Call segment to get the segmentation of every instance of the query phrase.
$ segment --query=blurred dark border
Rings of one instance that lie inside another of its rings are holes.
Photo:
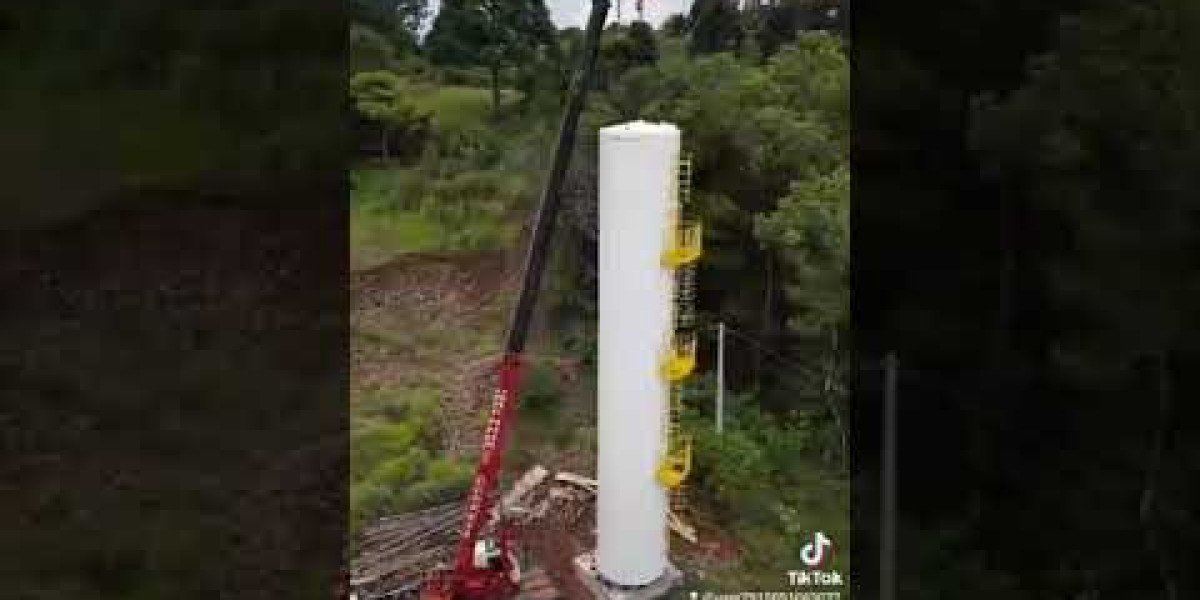
[[[0,6],[0,262],[0,481],[4,598],[330,598],[341,580],[346,507],[347,273],[345,75],[346,14],[342,3],[271,0],[228,2],[79,1],[52,0]]]
[[[850,13],[853,54],[852,322],[861,369],[855,385],[854,598],[1200,598],[1195,568],[1200,542],[1200,449],[1196,403],[1200,329],[1200,77],[1200,4],[1179,0],[1036,0],[904,3],[858,0]],[[898,358],[895,587],[880,583],[883,356]]]

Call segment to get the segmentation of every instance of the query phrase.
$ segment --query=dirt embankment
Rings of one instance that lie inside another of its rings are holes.
[[[477,444],[489,395],[485,392],[502,343],[504,325],[516,282],[509,258],[499,253],[451,254],[407,254],[379,267],[354,273],[351,280],[351,400],[362,401],[378,391],[426,389],[439,396],[439,422],[445,453],[452,455],[470,453]]]
[[[373,394],[382,391],[425,389],[439,397],[439,433],[445,455],[466,456],[476,453],[488,410],[509,314],[519,285],[520,261],[512,254],[494,252],[463,254],[422,253],[405,255],[379,267],[354,273],[351,282],[351,401],[370,402]],[[565,390],[580,391],[579,365],[569,357],[539,355],[535,344],[526,354],[527,361],[555,366]],[[591,457],[563,456],[537,456],[552,460],[558,468],[587,469]],[[580,398],[577,392],[564,401],[574,405]],[[541,447],[543,440],[523,440]]]

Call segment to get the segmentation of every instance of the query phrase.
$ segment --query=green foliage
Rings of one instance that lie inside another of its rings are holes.
[[[521,106],[526,113],[537,111],[547,111],[552,113],[559,108],[564,100],[569,87],[571,74],[569,70],[572,65],[565,60],[562,49],[558,43],[547,43],[538,46],[530,54],[516,69],[515,86],[521,97]]]
[[[419,209],[429,186],[427,174],[420,169],[365,168],[351,170],[351,178],[349,237],[352,268],[365,268],[384,263],[400,254],[438,250],[447,243],[440,224],[430,215],[423,214]]]
[[[637,67],[651,65],[657,62],[659,58],[657,43],[653,29],[648,24],[638,21],[626,27],[614,24],[607,29],[601,39],[597,68],[596,78],[601,88],[606,89],[630,70]]]
[[[781,48],[794,42],[799,34],[806,30],[827,28],[833,24],[827,16],[828,11],[840,9],[839,0],[782,0],[760,8],[752,17],[755,33],[755,38],[763,56],[771,56]]]
[[[349,174],[350,184],[350,198],[352,207],[380,210],[387,209],[411,210],[420,208],[420,201],[428,186],[426,173],[419,169],[369,168],[352,169]]]
[[[657,102],[662,99],[662,91],[661,72],[657,69],[648,67],[634,68],[626,73],[611,85],[609,99],[613,108],[622,120],[632,120],[655,111]]]
[[[822,531],[839,542],[833,568],[848,571],[849,521],[849,482],[843,469],[827,469],[821,455],[816,415],[800,411],[779,417],[757,408],[754,395],[741,395],[728,399],[725,432],[717,435],[713,427],[711,415],[692,409],[685,414],[686,429],[695,435],[693,478],[689,489],[710,510],[716,511],[724,526],[737,535],[743,554],[737,563],[712,575],[724,589],[758,587],[777,580],[779,573],[795,566],[802,547],[816,531]],[[709,392],[698,390],[705,401]]]
[[[406,82],[398,75],[390,71],[367,71],[353,74],[350,81],[350,94],[356,110],[365,117],[378,123],[381,131],[380,151],[383,158],[388,158],[390,142],[393,136],[398,134],[404,139],[422,139],[429,122],[430,114],[420,109],[410,101]]]
[[[505,146],[515,139],[535,139],[542,134],[542,127],[525,127],[514,135],[491,129],[487,119],[489,99],[486,89],[404,82],[404,102],[420,114],[429,115],[431,142],[425,147],[418,164],[409,168],[362,168],[351,170],[351,237],[352,259],[357,265],[378,264],[400,253],[427,250],[466,250],[495,248],[507,244],[518,231],[513,216],[527,206],[532,179],[527,172],[530,162],[540,161],[540,149],[535,143],[515,150]],[[399,76],[376,73],[357,77],[358,96],[367,107],[388,102]],[[488,164],[498,165],[497,169],[485,168]]]
[[[437,395],[428,390],[411,389],[407,390],[382,390],[355,401],[364,408],[356,412],[356,424],[352,430],[350,444],[350,509],[351,531],[356,532],[369,521],[385,515],[409,511],[452,500],[466,491],[473,472],[471,462],[434,457],[438,451],[438,438],[433,420],[437,407]]]
[[[398,62],[398,52],[393,43],[380,33],[369,27],[356,22],[351,22],[349,32],[349,61],[351,68],[351,72],[373,71],[391,68]]]
[[[357,409],[354,416],[368,420],[377,419],[388,421],[408,421],[417,423],[423,434],[432,430],[429,426],[433,421],[438,408],[440,397],[438,391],[432,388],[416,388],[396,389],[384,388],[375,390],[356,399]],[[433,438],[423,437],[422,440],[429,441]]]
[[[404,169],[377,168],[352,170],[350,237],[352,263],[359,269],[380,264],[402,253],[438,250],[470,251],[494,249],[508,245],[517,233],[519,225],[513,219],[514,212],[526,207],[529,196],[527,183],[523,177],[499,170],[467,171],[441,179],[432,179],[430,173],[422,168]]]
[[[688,25],[687,16],[681,13],[675,13],[668,16],[664,21],[662,27],[662,31],[669,37],[682,37]]]
[[[530,364],[523,379],[522,384],[520,404],[522,412],[538,416],[542,418],[551,418],[559,412],[563,393],[561,382],[561,375],[554,365],[539,361]]]
[[[426,53],[435,64],[462,67],[482,65],[490,69],[490,84],[493,94],[493,108],[499,110],[501,90],[500,78],[505,67],[515,67],[522,75],[518,79],[519,86],[531,92],[535,89],[538,69],[558,61],[558,46],[554,28],[543,0],[447,0],[443,5],[426,40]]]
[[[843,41],[836,36],[824,33],[807,33],[798,36],[794,43],[783,48],[771,58],[767,67],[767,73],[778,87],[778,101],[781,106],[804,111],[828,128],[832,137],[843,145],[848,141],[850,118],[850,68]]]
[[[501,171],[467,171],[434,183],[430,192],[422,201],[421,213],[430,217],[443,229],[446,247],[468,250],[493,248],[509,240],[516,232],[510,216],[514,210],[526,204],[525,183],[520,178]]]
[[[635,21],[629,25],[627,36],[630,43],[630,59],[634,65],[641,65],[652,64],[658,60],[659,54],[654,30],[649,24],[643,21]]]
[[[351,78],[349,90],[356,109],[366,117],[379,121],[390,121],[407,108],[403,89],[404,83],[398,75],[389,71],[356,72]]]
[[[352,478],[350,493],[350,521],[352,534],[358,531],[371,520],[391,514],[401,513],[451,501],[461,497],[469,487],[473,472],[472,463],[442,458],[430,460],[427,454],[418,451],[402,458],[391,459],[380,464],[366,476],[361,479]]]
[[[977,103],[974,138],[992,178],[1029,190],[1028,201],[1063,225],[1068,251],[1046,257],[1053,304],[1076,319],[1054,344],[1059,370],[1076,382],[1108,380],[1111,386],[1139,358],[1157,355],[1176,344],[1177,334],[1195,304],[1190,265],[1180,261],[1198,241],[1193,223],[1183,216],[1196,208],[1198,140],[1200,136],[1200,67],[1195,39],[1182,32],[1200,24],[1200,12],[1187,4],[1168,2],[1131,5],[1116,11],[1092,12],[1065,22],[1060,51],[1037,60],[1025,85],[1007,97],[983,96]]]
[[[443,0],[424,43],[424,50],[434,64],[448,66],[463,66],[477,64],[479,50],[486,44],[487,36],[486,25],[481,14],[476,8],[475,0]]]
[[[439,458],[427,463],[423,479],[405,487],[396,507],[392,509],[397,512],[449,502],[462,497],[469,488],[474,472],[474,464],[467,461],[458,461],[447,458]]]
[[[849,108],[848,65],[839,40],[831,35],[815,33],[802,36],[796,45],[778,54],[764,67],[745,66],[729,54],[717,54],[689,62],[665,64],[659,72],[661,100],[651,116],[674,120],[687,132],[701,179],[697,182],[701,188],[739,198],[744,209],[761,210],[785,193],[793,180],[828,172],[848,155]]]
[[[712,491],[725,508],[735,513],[743,511],[750,515],[764,515],[761,511],[774,494],[769,485],[770,466],[763,451],[750,434],[741,429],[733,429],[722,435],[707,435],[700,438],[695,450],[697,462],[706,466],[697,473],[698,484]]]
[[[756,235],[776,250],[786,266],[789,276],[787,293],[793,312],[788,324],[796,332],[809,337],[826,337],[835,350],[837,332],[847,325],[849,305],[850,213],[849,167],[844,164],[832,172],[814,179],[795,182],[789,194],[782,199],[775,211],[756,217]]]
[[[423,423],[417,422],[401,421],[399,422],[378,422],[354,432],[351,438],[352,453],[350,463],[351,478],[356,479],[369,473],[387,458],[407,455],[411,450],[421,451],[414,447]]]
[[[416,36],[429,13],[428,0],[350,0],[350,16],[353,22],[362,23],[393,36],[404,36],[411,42]]]
[[[486,87],[467,85],[421,85],[410,89],[411,100],[414,104],[432,115],[437,132],[436,143],[443,149],[469,145],[471,141],[487,136],[490,128],[494,126],[488,119],[492,100]],[[476,75],[469,75],[469,71],[458,70],[464,81],[474,80]],[[482,76],[486,86],[487,74],[478,74]],[[510,95],[504,94],[502,100],[510,99]]]
[[[1174,508],[1195,503],[1195,449],[1176,414],[1194,396],[1195,330],[1197,322],[1196,232],[1200,50],[1195,34],[1200,16],[1196,2],[1157,0],[1142,2],[1032,3],[1029,11],[1012,11],[1015,29],[992,16],[961,25],[975,40],[955,43],[955,51],[926,53],[922,42],[879,50],[871,80],[879,100],[860,115],[875,142],[862,161],[879,201],[856,206],[858,267],[873,273],[862,279],[873,340],[904,345],[901,361],[926,366],[916,390],[930,390],[956,410],[929,410],[912,415],[932,431],[971,430],[970,440],[951,449],[964,455],[958,476],[919,495],[941,506],[913,514],[909,528],[925,548],[918,565],[904,571],[901,592],[937,597],[1100,597],[1135,583],[1144,596],[1196,596],[1196,582],[1187,566],[1196,546],[1196,519]],[[935,459],[946,447],[902,446],[913,462]],[[1031,413],[1043,415],[1041,427],[1066,436],[1024,435]],[[1172,439],[1170,451],[1156,455],[1152,439]],[[879,266],[915,265],[891,275]],[[963,100],[983,89],[969,113]],[[972,153],[965,152],[963,134],[970,131]]]

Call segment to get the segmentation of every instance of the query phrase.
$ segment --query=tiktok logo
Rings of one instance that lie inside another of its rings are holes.
[[[815,533],[813,541],[805,545],[801,550],[801,559],[805,565],[811,568],[818,567],[824,564],[828,559],[832,557],[832,550],[833,544],[832,540],[823,533],[819,531]]]

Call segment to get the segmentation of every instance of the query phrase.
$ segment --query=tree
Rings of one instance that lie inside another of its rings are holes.
[[[466,66],[479,63],[479,51],[486,45],[488,32],[482,14],[478,9],[479,0],[443,0],[425,41],[424,49],[430,61],[435,65],[448,66]]]
[[[799,33],[807,30],[820,29],[832,29],[838,22],[839,0],[783,0],[759,8],[753,18],[756,24],[755,36],[763,56],[773,55],[780,47],[793,41]]]
[[[350,26],[349,59],[351,72],[378,70],[389,68],[397,61],[397,49],[387,38],[368,26],[353,22]]]
[[[663,32],[670,37],[681,37],[685,34],[688,24],[687,16],[681,13],[675,13],[668,16],[664,21],[662,27]]]
[[[398,30],[402,30],[415,39],[429,14],[428,0],[351,0],[350,11],[351,19],[390,34]]]
[[[899,454],[916,464],[948,458],[933,476],[913,481],[913,504],[901,516],[931,535],[904,550],[917,559],[900,584],[939,597],[1021,597],[1031,594],[1074,598],[1122,595],[1196,597],[1183,551],[1197,549],[1196,520],[1177,508],[1196,504],[1193,472],[1198,448],[1183,437],[1197,422],[1178,418],[1171,427],[1162,427],[1161,389],[1174,389],[1175,404],[1196,386],[1197,345],[1184,339],[1197,325],[1194,289],[1196,219],[1184,217],[1197,196],[1195,141],[1197,66],[1195,3],[1157,0],[1142,2],[1087,2],[1097,8],[1078,14],[1080,2],[1018,2],[994,12],[943,1],[910,16],[911,7],[893,4],[862,20],[877,30],[857,38],[856,104],[855,309],[856,348],[873,356],[893,348],[917,375],[906,387],[926,405],[909,404],[900,420],[961,437],[926,442],[901,433]],[[946,576],[946,548],[992,572]],[[946,36],[915,36],[934,19]],[[1154,383],[1164,362],[1168,386]],[[983,93],[972,112],[970,99]]]
[[[1076,559],[1086,570],[1104,574],[1102,579],[1157,580],[1161,598],[1194,597],[1200,585],[1185,566],[1200,540],[1200,521],[1181,507],[1196,505],[1197,494],[1186,485],[1197,449],[1184,444],[1176,414],[1189,365],[1200,362],[1188,331],[1194,331],[1200,299],[1195,248],[1200,247],[1200,228],[1194,216],[1200,208],[1200,71],[1194,32],[1200,25],[1200,12],[1193,3],[1165,0],[1142,3],[1119,3],[1062,20],[1058,50],[1036,59],[1023,86],[1011,93],[982,95],[973,114],[975,146],[991,184],[1005,190],[1012,239],[1035,252],[1013,256],[1014,276],[1035,277],[1040,284],[1039,300],[1056,319],[1042,326],[1034,350],[1042,378],[1062,392],[1039,399],[1066,431],[1103,431],[1103,435],[1071,442],[1089,455],[1088,464],[1130,464],[1122,470],[1085,469],[1069,489],[1055,485],[1032,492],[1040,503],[1064,502],[1057,513],[1077,516],[1062,525],[1065,538],[1085,533],[1095,521],[1122,523],[1108,532],[1113,545],[1093,548]],[[1079,573],[1039,574],[1039,589],[1076,590],[1093,585]],[[1140,498],[1140,520],[1120,518],[1129,504],[1119,498]],[[1048,562],[1070,541],[1043,541]],[[1087,398],[1086,409],[1078,408],[1063,397]],[[1128,548],[1115,555],[1112,546]]]
[[[350,19],[353,27],[370,30],[387,41],[399,52],[410,53],[416,49],[420,30],[428,15],[428,0],[352,0],[350,6]]]
[[[636,21],[630,24],[627,34],[630,41],[631,58],[634,65],[640,66],[654,63],[658,60],[659,54],[653,28],[644,21]]]
[[[380,157],[384,160],[390,159],[390,148],[392,136],[397,132],[413,134],[426,127],[430,116],[419,110],[406,98],[404,82],[398,75],[389,71],[371,71],[358,73],[351,77],[350,92],[356,110],[365,117],[377,123],[380,127],[379,134]]]
[[[629,71],[634,68],[654,64],[658,59],[658,50],[653,30],[646,22],[637,21],[626,27],[616,24],[611,25],[606,32],[606,36],[602,41],[596,75],[600,89],[608,89]]]
[[[797,182],[814,181],[833,172],[847,161],[849,127],[848,64],[838,37],[817,33],[805,35],[762,67],[744,63],[725,53],[654,67],[635,68],[613,84],[609,94],[618,113],[676,122],[687,135],[686,146],[692,152],[695,177],[695,212],[705,224],[706,254],[700,281],[723,282],[700,291],[700,311],[715,314],[736,327],[754,331],[772,353],[791,355],[799,362],[826,356],[791,339],[796,333],[788,324],[794,297],[787,290],[799,277],[785,247],[764,241],[755,231],[755,216],[772,213]],[[740,355],[729,364],[734,387],[746,387],[761,375],[772,378],[763,367],[765,353]],[[757,381],[777,394],[768,394],[781,406],[795,402],[795,394],[783,394],[784,381]]]
[[[730,51],[736,51],[741,45],[743,33],[740,15],[736,0],[696,0],[693,4],[688,20],[692,26],[689,44],[689,50],[694,54],[705,54]]]
[[[819,366],[820,378],[792,376],[786,379],[788,386],[825,399],[832,430],[840,441],[836,454],[841,465],[847,464],[849,431],[843,417],[848,388],[844,380],[847,369],[850,298],[850,174],[848,155],[843,155],[843,162],[831,171],[813,178],[796,181],[775,210],[755,217],[755,235],[778,257],[779,269],[789,314],[786,324],[790,334],[805,346],[808,360]]]
[[[847,161],[830,172],[811,179],[795,181],[775,210],[755,217],[756,235],[763,243],[777,250],[787,272],[786,293],[791,314],[787,324],[792,331],[821,345],[823,352],[834,353],[838,351],[839,334],[844,332],[848,324],[849,294],[850,222],[849,167]]]
[[[539,65],[530,65],[539,55],[558,56],[556,31],[543,0],[447,0],[435,20],[426,43],[430,60],[436,64],[457,66],[484,65],[490,70],[494,111],[499,109],[502,70],[509,67],[535,68]]]

